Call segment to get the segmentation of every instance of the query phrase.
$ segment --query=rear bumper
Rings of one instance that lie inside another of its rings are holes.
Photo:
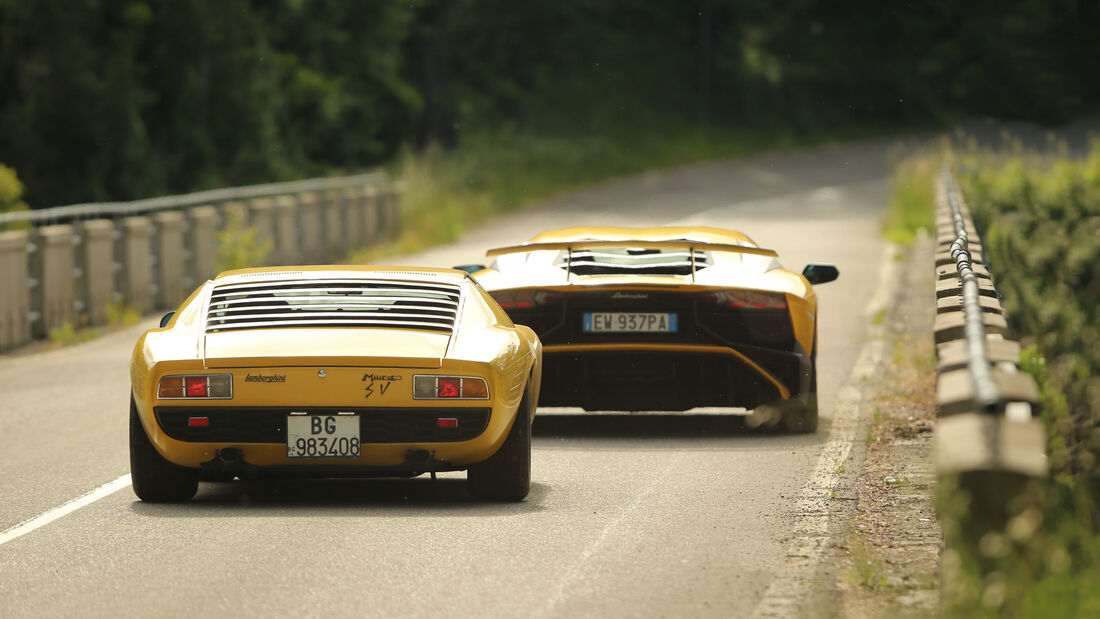
[[[544,347],[544,364],[540,405],[581,407],[590,410],[685,410],[696,407],[730,407],[753,408],[766,402],[793,397],[807,391],[810,372],[810,360],[803,354],[763,349],[740,351],[729,347],[697,345],[609,344],[605,345],[551,345]]]
[[[203,407],[199,408],[159,406],[141,417],[150,440],[167,460],[185,467],[239,474],[307,474],[311,476],[370,475],[388,475],[434,471],[460,470],[489,458],[500,448],[511,428],[516,412],[501,405],[489,407],[484,403],[479,407],[437,407],[369,409],[341,409],[359,413],[362,442],[359,456],[348,458],[288,458],[284,423],[289,407]],[[439,416],[459,419],[458,427],[449,433],[434,424]],[[205,416],[212,422],[208,428],[187,428],[187,418],[193,415]],[[295,409],[315,413],[328,413],[327,408],[301,407]],[[215,429],[219,431],[203,437],[201,431]],[[403,412],[410,413],[404,420],[398,416]]]

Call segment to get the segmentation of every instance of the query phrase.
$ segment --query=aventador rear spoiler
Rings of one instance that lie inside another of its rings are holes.
[[[695,251],[731,252],[775,257],[779,256],[774,250],[737,244],[703,242],[679,239],[675,240],[584,240],[561,242],[531,242],[488,250],[485,254],[490,257],[509,254],[548,250],[566,250],[569,255],[566,261],[565,275],[568,282],[571,274],[572,253],[577,250],[605,249],[609,248],[652,249],[679,249],[689,251],[693,257]],[[691,281],[695,282],[696,270],[695,259],[690,259],[691,267]]]
[[[611,241],[606,240],[583,240],[563,242],[532,242],[492,249],[485,253],[490,257],[508,254],[548,250],[562,250],[571,251],[585,249],[626,248],[655,249],[675,249],[742,253],[775,257],[779,256],[774,250],[745,245],[683,240],[658,240],[654,241],[636,240]]]

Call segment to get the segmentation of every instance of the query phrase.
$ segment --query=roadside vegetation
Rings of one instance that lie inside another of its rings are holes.
[[[1008,324],[1024,346],[1020,367],[1035,377],[1041,389],[1041,415],[1047,429],[1050,479],[1027,486],[1008,506],[1010,517],[1003,529],[988,530],[975,526],[964,495],[948,481],[940,489],[940,510],[946,545],[943,559],[945,612],[953,616],[1073,617],[1100,616],[1100,527],[1097,519],[1100,496],[1100,290],[1100,145],[1098,141],[1086,158],[1076,160],[1057,154],[971,152],[953,156],[962,188],[982,237],[987,258],[1003,300]],[[895,203],[909,203],[914,192],[900,184],[895,191]],[[924,164],[908,162],[898,167],[901,175]]]

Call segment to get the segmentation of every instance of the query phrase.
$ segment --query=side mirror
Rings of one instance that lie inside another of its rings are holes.
[[[175,313],[174,311],[166,313],[161,319],[160,322],[160,328],[166,327],[170,321],[173,317]]]
[[[468,265],[460,265],[452,267],[457,270],[463,271],[467,273],[472,274],[487,268],[485,265],[475,264]]]
[[[836,280],[839,275],[839,271],[835,266],[829,265],[820,265],[812,264],[805,267],[802,274],[809,282],[812,285],[822,284]]]

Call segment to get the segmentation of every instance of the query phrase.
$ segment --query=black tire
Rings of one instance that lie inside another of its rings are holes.
[[[815,433],[818,428],[819,412],[816,373],[816,327],[815,329],[813,351],[811,355],[809,389],[805,395],[784,402],[781,408],[782,412],[782,422],[785,430],[792,433]]]
[[[135,494],[142,500],[148,502],[182,502],[190,499],[197,493],[199,470],[179,466],[163,458],[150,441],[140,419],[133,396],[130,397],[130,457],[132,484]]]
[[[468,488],[470,493],[474,498],[482,500],[518,502],[523,500],[530,492],[531,466],[531,415],[530,390],[528,385],[507,438],[498,451],[488,459],[469,468],[467,472]]]

